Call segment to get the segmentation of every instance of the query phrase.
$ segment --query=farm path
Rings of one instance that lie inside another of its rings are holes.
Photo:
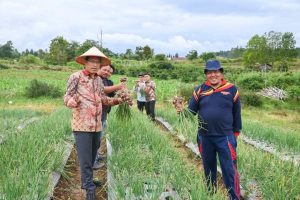
[[[85,191],[81,189],[80,173],[79,162],[77,158],[77,154],[75,146],[73,147],[71,154],[64,169],[66,176],[62,176],[55,188],[54,193],[52,199],[55,200],[85,200]],[[100,187],[96,189],[96,199],[99,200],[107,199],[107,165],[98,170],[94,170],[94,178],[99,180],[104,184]],[[106,148],[105,139],[103,139],[101,143],[101,147],[100,149],[101,155],[106,155]]]
[[[169,140],[172,145],[177,151],[183,160],[184,162],[188,167],[195,168],[200,172],[198,173],[204,173],[204,171],[202,163],[201,158],[197,156],[193,153],[191,149],[190,149],[175,135],[173,135],[167,132],[170,131],[159,121],[157,119],[155,123],[166,133],[167,133]],[[218,177],[217,182],[218,188],[220,188],[225,191],[225,187],[223,183],[222,178],[220,174],[218,174]]]
[[[161,120],[156,120],[156,124],[164,131],[167,133],[170,140],[173,145],[178,151],[182,157],[182,158],[187,165],[192,165],[196,166],[197,170],[202,172],[203,173],[204,169],[200,157],[195,155],[195,153],[188,147],[187,147],[185,142],[182,142],[178,136],[173,134],[170,134],[170,131],[166,126]],[[241,188],[242,189],[241,194],[241,198],[242,200],[246,199],[251,200],[262,200],[263,198],[262,194],[259,189],[255,181],[252,181],[251,185],[250,183],[251,189],[250,187],[251,194],[248,194],[249,196],[246,195],[246,191],[245,191]],[[218,187],[225,191],[226,189],[222,179],[222,174],[218,171],[217,183]]]

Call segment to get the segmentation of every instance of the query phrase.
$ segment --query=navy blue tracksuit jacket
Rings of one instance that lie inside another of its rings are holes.
[[[194,91],[191,99],[189,105],[189,109],[195,113],[198,113],[204,123],[202,123],[202,128],[199,128],[198,133],[200,134],[220,136],[221,135],[229,135],[235,133],[233,132],[239,133],[242,127],[241,120],[241,109],[240,104],[239,93],[237,89],[234,85],[223,80],[221,85],[218,89],[213,89],[208,82],[196,87]]]

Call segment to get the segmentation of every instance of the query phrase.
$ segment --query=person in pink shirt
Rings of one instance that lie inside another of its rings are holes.
[[[152,79],[151,81],[151,77],[149,73],[146,73],[144,74],[145,86],[146,101],[145,105],[146,113],[150,118],[153,122],[155,119],[155,108],[156,96],[155,92],[156,88],[155,83]]]

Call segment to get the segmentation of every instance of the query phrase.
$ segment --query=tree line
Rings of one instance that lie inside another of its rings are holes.
[[[8,41],[2,45],[0,43],[0,58],[13,59],[19,59],[24,61],[32,62],[42,60],[49,64],[58,65],[64,65],[69,62],[74,60],[75,56],[83,53],[87,50],[93,46],[95,46],[102,50],[104,54],[110,57],[116,57],[125,59],[144,60],[151,59],[154,55],[154,50],[147,45],[143,47],[141,46],[136,47],[135,51],[127,49],[125,53],[118,54],[113,52],[107,48],[102,48],[98,41],[92,40],[86,40],[81,44],[75,41],[68,41],[61,36],[57,36],[56,38],[52,39],[48,50],[40,49],[36,51],[31,49],[31,50],[26,49],[26,50],[20,53],[17,49],[14,48],[12,41]],[[160,57],[159,53],[157,56]]]
[[[279,32],[271,31],[262,35],[255,35],[250,39],[245,47],[240,47],[238,46],[228,51],[210,52],[204,52],[198,56],[197,50],[192,50],[184,57],[189,60],[201,59],[205,62],[210,59],[216,58],[217,56],[229,58],[236,58],[241,59],[246,67],[253,69],[257,68],[258,66],[265,65],[272,67],[276,64],[279,66],[279,70],[286,71],[291,60],[299,56],[300,49],[295,47],[296,43],[293,33],[287,32],[283,33]],[[107,48],[103,48],[96,40],[86,40],[81,44],[75,41],[68,41],[61,36],[57,36],[56,38],[52,39],[48,50],[29,50],[27,49],[21,53],[13,47],[12,41],[8,41],[2,45],[0,43],[0,58],[8,58],[19,59],[19,61],[27,63],[37,63],[44,62],[48,64],[59,65],[64,65],[71,61],[73,61],[75,56],[83,53],[92,46],[95,46],[102,50],[107,56],[114,58],[137,60],[148,60],[152,59],[162,61],[168,59],[179,57],[177,52],[175,55],[158,54],[154,55],[154,49],[147,45],[145,46],[139,46],[134,49],[136,50],[128,49],[123,53],[118,54],[113,52]]]

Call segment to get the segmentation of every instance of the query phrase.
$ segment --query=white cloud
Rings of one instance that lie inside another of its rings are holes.
[[[298,24],[300,3],[295,0],[288,0],[284,1],[278,0],[247,0],[243,1],[231,0],[226,1],[216,0],[207,1],[201,0],[174,1],[168,0],[131,0],[127,1],[115,0],[92,0],[88,1],[76,0],[67,0],[61,1],[57,0],[47,1],[25,0],[12,0],[8,1],[0,0],[0,45],[9,40],[13,41],[14,46],[20,50],[31,49],[48,48],[51,40],[57,36],[62,36],[69,41],[73,40],[81,43],[88,39],[97,40],[102,28],[105,47],[120,53],[129,48],[133,49],[137,46],[149,45],[157,53],[168,53],[178,52],[184,55],[194,49],[199,52],[225,50],[238,46],[246,45],[247,41],[255,34],[262,34],[272,30],[284,32],[293,32],[298,42],[300,41],[300,28]]]
[[[125,53],[126,49],[130,48],[134,51],[136,46],[143,46],[148,45],[155,50],[155,53],[163,53],[167,54],[169,53],[173,54],[178,53],[184,57],[190,50],[196,50],[200,53],[206,51],[218,51],[222,49],[222,47],[226,46],[230,49],[229,42],[228,44],[221,42],[200,41],[187,39],[182,36],[176,35],[171,37],[164,41],[160,40],[156,40],[148,38],[144,38],[138,35],[130,34],[123,34],[118,33],[118,34],[103,34],[104,46],[106,42],[113,45],[111,46],[117,46],[117,44],[123,44],[112,50],[113,50]]]

